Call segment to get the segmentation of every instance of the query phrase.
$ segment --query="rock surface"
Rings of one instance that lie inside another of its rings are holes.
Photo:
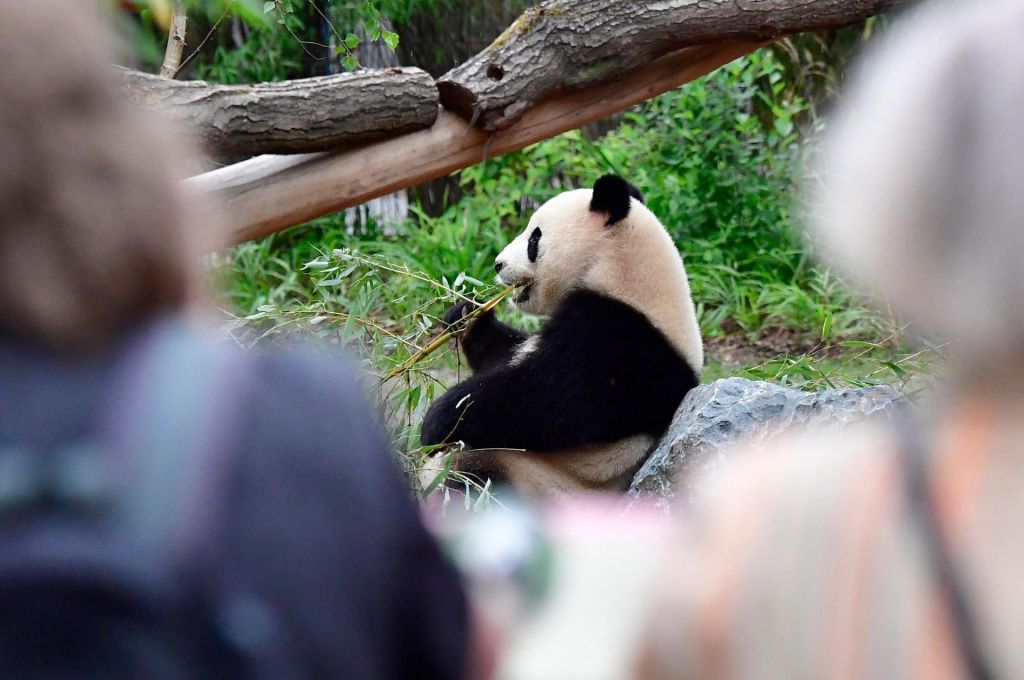
[[[894,388],[886,386],[806,392],[769,383],[736,378],[726,378],[696,388],[687,394],[664,437],[635,476],[628,493],[633,497],[653,497],[662,501],[679,496],[689,502],[693,491],[684,481],[723,465],[729,449],[737,440],[760,441],[793,426],[812,428],[848,424],[872,415],[891,416],[907,402],[905,396]]]

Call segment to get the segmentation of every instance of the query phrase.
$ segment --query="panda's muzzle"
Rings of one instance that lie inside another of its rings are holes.
[[[499,275],[497,278],[500,283],[507,286],[513,286],[520,289],[512,299],[515,304],[522,304],[528,301],[531,295],[534,282],[532,278],[520,278],[517,280],[509,280],[511,277]]]
[[[532,290],[532,282],[531,282],[524,285],[521,290],[517,295],[514,300],[516,304],[522,304],[528,301],[530,297]]]

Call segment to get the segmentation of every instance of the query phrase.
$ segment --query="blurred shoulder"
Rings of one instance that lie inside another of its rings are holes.
[[[227,367],[227,381],[235,383],[240,393],[248,385],[249,398],[268,398],[277,402],[286,397],[298,400],[298,405],[314,409],[319,405],[325,408],[345,406],[366,412],[371,390],[364,375],[347,356],[312,343],[295,343],[285,347],[264,347],[244,348],[233,342],[209,320],[173,316],[152,322],[140,335],[143,345],[162,350],[164,361],[183,360],[200,354],[205,355],[206,365]]]
[[[233,420],[236,443],[250,468],[275,468],[283,478],[300,475],[311,466],[328,476],[342,478],[344,487],[361,485],[400,487],[400,474],[396,458],[388,448],[386,437],[372,406],[372,377],[359,370],[354,361],[336,350],[309,345],[247,349],[238,346],[206,325],[181,323],[178,328],[209,350],[219,355],[218,361],[226,367],[227,399],[219,407]]]
[[[725,677],[730,666],[734,677],[759,676],[798,677],[810,659],[808,650],[820,649],[820,633],[851,610],[841,593],[857,592],[864,556],[881,547],[878,537],[890,530],[900,506],[895,434],[883,424],[857,424],[840,429],[786,433],[763,443],[742,445],[732,452],[730,465],[699,482],[695,502],[668,552],[657,586],[658,598],[650,624],[648,645],[641,659],[642,677]]]
[[[309,345],[244,352],[249,369],[264,385],[286,390],[298,397],[311,408],[327,409],[345,407],[366,413],[371,397],[372,386],[369,382],[369,376],[360,370],[352,359],[339,353],[331,353],[323,348]]]
[[[738,444],[730,455],[730,461],[722,470],[715,470],[697,481],[696,507],[701,514],[723,511],[737,505],[746,508],[805,511],[814,507],[833,507],[842,492],[863,483],[870,483],[881,474],[893,469],[896,438],[890,425],[880,422],[868,422],[811,431],[798,430],[784,433],[763,442],[747,442]]]

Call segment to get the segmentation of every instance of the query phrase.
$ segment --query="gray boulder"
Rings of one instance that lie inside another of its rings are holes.
[[[628,493],[635,498],[652,496],[662,502],[679,495],[688,502],[693,490],[684,481],[723,465],[730,447],[739,439],[758,441],[796,425],[806,428],[847,424],[875,415],[889,417],[906,403],[904,395],[894,388],[886,386],[806,392],[769,383],[736,378],[725,378],[696,388],[689,392],[677,411],[668,431],[635,476]]]

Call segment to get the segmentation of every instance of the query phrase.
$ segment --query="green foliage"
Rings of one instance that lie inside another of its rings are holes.
[[[866,308],[829,270],[817,264],[801,232],[797,199],[804,148],[798,138],[809,104],[786,90],[785,67],[771,52],[761,51],[727,66],[704,79],[657,98],[627,113],[619,126],[596,143],[578,130],[464,170],[459,177],[466,195],[436,218],[415,209],[409,221],[388,231],[371,223],[351,233],[340,216],[328,217],[260,242],[238,246],[219,270],[228,282],[226,303],[241,317],[233,324],[242,342],[285,336],[296,329],[342,344],[359,354],[379,378],[436,337],[445,308],[464,296],[482,300],[492,295],[493,259],[543,201],[564,190],[591,185],[604,172],[618,172],[639,186],[653,212],[661,218],[684,255],[702,330],[712,340],[708,379],[734,373],[817,389],[841,385],[904,381],[931,368],[934,352],[909,352],[900,346],[900,329],[889,317]],[[408,452],[411,467],[418,466],[417,427],[430,400],[459,374],[458,357],[451,351],[438,354],[380,388],[381,399],[399,449]],[[739,336],[752,342],[779,329],[796,339],[796,347],[775,358],[725,366],[715,360],[714,340]],[[512,318],[512,323],[535,328],[536,319]]]
[[[800,95],[809,105],[808,110],[797,121],[805,126],[813,122],[821,112],[823,107],[832,101],[842,80],[844,68],[856,54],[888,24],[888,14],[870,17],[856,25],[825,32],[799,34],[777,41],[767,48],[780,65],[784,75],[781,91],[773,87],[773,97],[787,99]]]
[[[319,32],[322,25],[333,34],[334,52],[343,68],[351,71],[360,67],[358,49],[364,40],[354,32],[341,33],[337,26],[362,27],[371,42],[380,40],[394,53],[401,38],[391,29],[387,15],[380,9],[394,5],[398,11],[410,11],[418,5],[431,3],[355,1],[334,3],[321,10],[313,0],[184,0],[184,5],[194,32],[199,25],[203,32],[211,31],[213,50],[197,59],[197,73],[200,78],[227,84],[272,81],[318,74],[325,69],[306,72],[305,61],[315,64],[329,59],[328,48]],[[148,67],[154,68],[160,63],[167,38],[173,0],[134,0],[119,3],[122,32],[131,35],[137,54]],[[245,22],[240,43],[233,37],[229,40],[223,18],[237,16]]]
[[[251,26],[246,39],[240,47],[217,46],[211,59],[197,61],[197,76],[201,79],[227,84],[266,82],[282,80],[300,74],[304,49],[304,25],[302,19],[295,14],[294,7],[288,0],[280,0],[271,7],[267,15],[276,17],[261,24]]]
[[[111,9],[121,10],[114,14],[115,26],[128,44],[132,45],[136,56],[151,69],[161,64],[163,50],[166,45],[174,0],[105,0],[105,4]],[[192,19],[203,17],[212,22],[223,16],[236,16],[253,26],[264,25],[265,19],[260,8],[260,0],[182,0],[187,15]]]
[[[397,23],[405,23],[416,11],[427,10],[435,13],[444,8],[459,7],[459,0],[377,0],[376,5],[382,15],[386,16],[391,21]],[[472,7],[461,6],[460,9],[472,11]]]
[[[893,384],[906,394],[915,394],[923,388],[925,377],[941,372],[945,356],[944,347],[929,345],[913,350],[898,346],[898,333],[876,341],[850,340],[833,345],[822,344],[808,351],[795,355],[784,354],[763,362],[743,367],[739,370],[725,371],[721,365],[710,365],[704,375],[705,382],[729,374],[751,379],[768,381],[812,391],[845,387],[862,387],[883,384]]]
[[[189,16],[204,15],[211,20],[224,13],[232,14],[254,24],[262,23],[261,0],[181,0]],[[165,31],[169,25],[175,0],[132,0],[116,2],[108,0],[108,5],[118,4],[140,14],[144,20],[150,20]]]
[[[363,42],[363,38],[350,31],[343,37],[335,26],[335,22],[341,22],[346,25],[361,26],[371,43],[381,39],[393,53],[396,49],[399,42],[399,35],[389,30],[387,20],[376,2],[362,0],[358,2],[340,2],[333,5],[328,9],[330,16],[325,15],[320,10],[316,10],[320,18],[326,21],[336,40],[335,54],[341,58],[341,65],[347,71],[354,71],[360,67],[357,50]]]
[[[521,229],[530,211],[552,195],[569,188],[591,185],[603,172],[617,172],[639,186],[651,210],[663,220],[685,257],[704,333],[714,337],[739,330],[754,336],[767,327],[782,326],[814,334],[828,321],[835,336],[866,337],[892,330],[884,317],[868,312],[829,271],[813,265],[813,256],[798,223],[798,193],[803,153],[794,121],[805,113],[808,105],[799,97],[777,97],[784,89],[783,67],[769,52],[759,52],[731,64],[703,80],[657,98],[626,114],[624,123],[595,144],[577,131],[466,170],[461,174],[469,194],[445,216],[464,215],[463,220],[499,220],[506,232],[503,239],[476,244],[490,258],[511,234]],[[771,115],[766,121],[756,114],[757,107],[767,107]]]

